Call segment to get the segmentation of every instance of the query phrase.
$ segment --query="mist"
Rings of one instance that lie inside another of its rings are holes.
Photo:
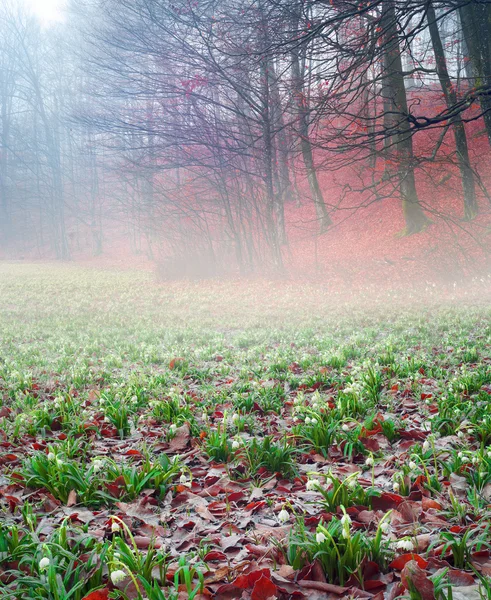
[[[154,271],[163,280],[248,276],[310,278],[350,285],[388,282],[453,283],[489,275],[489,203],[491,118],[488,4],[475,2],[374,2],[358,5],[348,2],[184,2],[90,1],[53,5],[8,3],[1,9],[1,60],[0,255],[7,260],[65,260],[128,266]]]
[[[342,600],[491,600],[491,211],[491,0],[8,0],[0,6],[0,600]]]

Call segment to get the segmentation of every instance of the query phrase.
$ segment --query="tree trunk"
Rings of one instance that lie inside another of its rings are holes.
[[[393,0],[385,0],[382,18],[382,28],[384,32],[385,56],[385,72],[387,96],[386,100],[390,117],[394,119],[394,130],[391,125],[386,135],[395,136],[397,153],[397,159],[399,170],[400,191],[405,219],[405,228],[404,233],[408,235],[422,231],[429,222],[419,202],[415,181],[413,145],[408,117],[408,109],[395,11]],[[386,150],[392,155],[392,146]]]
[[[465,219],[470,220],[476,216],[478,211],[478,207],[475,190],[474,175],[470,163],[467,140],[464,124],[459,113],[450,121],[453,127],[455,141],[458,161],[461,176],[464,195],[464,213]],[[430,34],[435,57],[437,74],[443,91],[448,109],[456,105],[458,101],[457,95],[448,72],[446,60],[437,22],[436,15],[432,2],[428,2],[427,17]]]
[[[488,86],[488,93],[480,98],[480,102],[488,139],[491,145],[491,6],[474,2],[470,2],[459,7],[459,14],[462,25],[462,30],[466,46],[468,50],[474,73],[474,85],[478,88],[484,86]]]
[[[309,185],[316,211],[320,234],[324,233],[332,223],[332,221],[329,215],[319,183],[313,157],[312,145],[310,140],[309,131],[309,119],[307,101],[305,91],[304,78],[300,63],[300,52],[298,47],[294,47],[291,53],[293,93],[295,97],[298,121],[298,131],[300,139],[300,146]],[[293,21],[293,30],[297,30],[300,19],[300,15],[295,13]]]

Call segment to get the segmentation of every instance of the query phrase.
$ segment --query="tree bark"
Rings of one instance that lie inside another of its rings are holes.
[[[382,17],[382,28],[384,32],[385,58],[385,72],[387,96],[386,100],[391,120],[394,119],[394,128],[390,127],[386,135],[394,136],[399,170],[399,185],[405,221],[405,228],[404,233],[408,235],[422,231],[430,223],[419,202],[415,181],[413,145],[408,116],[408,109],[396,17],[393,0],[385,0]],[[392,146],[386,150],[393,154]]]
[[[465,219],[470,220],[476,216],[478,212],[478,207],[475,190],[474,174],[470,164],[467,140],[464,124],[459,113],[450,121],[453,127],[457,156],[461,177],[464,195],[464,213]],[[443,47],[439,31],[435,12],[432,1],[430,0],[427,7],[427,17],[433,49],[435,56],[437,74],[444,94],[448,109],[456,105],[458,101],[456,92],[449,75]]]

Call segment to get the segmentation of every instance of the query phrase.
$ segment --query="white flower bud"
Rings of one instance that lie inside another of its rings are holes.
[[[49,567],[50,563],[50,559],[47,557],[43,557],[39,562],[39,568],[41,571],[45,570]]]
[[[327,539],[325,535],[321,532],[318,532],[316,535],[316,540],[317,544],[322,544]]]
[[[111,580],[114,586],[121,582],[125,580],[127,576],[124,570],[117,570],[110,573]]]
[[[280,523],[284,523],[288,522],[290,518],[290,514],[289,513],[286,509],[282,509],[278,515],[278,520]]]

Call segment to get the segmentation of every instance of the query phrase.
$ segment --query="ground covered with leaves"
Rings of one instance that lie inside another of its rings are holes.
[[[429,289],[410,299],[400,292],[367,299],[362,292],[347,302],[321,286],[258,282],[156,284],[150,275],[86,270],[73,266],[2,264],[0,274],[0,598],[99,600],[107,598],[187,599],[393,598],[491,598],[491,331],[489,298],[482,289],[471,295],[440,300]]]

